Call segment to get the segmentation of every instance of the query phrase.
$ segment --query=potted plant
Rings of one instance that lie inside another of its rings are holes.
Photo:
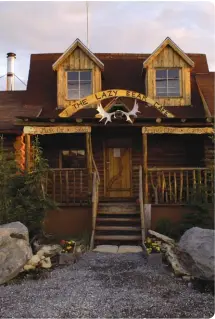
[[[161,242],[156,240],[155,238],[151,237],[147,237],[145,241],[145,246],[147,250],[148,256],[148,263],[152,265],[160,265],[162,264],[162,260],[161,247]]]
[[[73,240],[61,240],[60,244],[62,248],[62,250],[60,254],[59,260],[59,264],[69,264],[74,262],[75,260],[75,254],[76,242]]]

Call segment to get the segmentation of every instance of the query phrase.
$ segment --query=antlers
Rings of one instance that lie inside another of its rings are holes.
[[[107,122],[111,122],[111,118],[114,113],[115,115],[115,112],[109,113],[106,112],[103,108],[101,104],[102,103],[100,103],[97,108],[97,110],[102,117],[100,120],[101,121],[106,118],[105,124],[107,124]],[[130,117],[132,114],[135,117],[137,117],[137,113],[141,113],[138,109],[138,104],[135,99],[135,101],[134,105],[132,109],[132,110],[128,112],[120,111],[122,113],[126,116],[126,121],[132,123],[132,121]]]
[[[132,121],[130,117],[130,115],[134,115],[132,116],[137,117],[137,113],[141,113],[138,109],[138,103],[136,101],[136,99],[133,107],[131,111],[127,112],[121,111],[126,117],[126,121],[127,121],[131,123],[132,123]]]
[[[116,112],[108,113],[103,109],[103,108],[101,104],[102,103],[100,103],[97,108],[97,110],[102,117],[99,122],[100,122],[104,119],[106,118],[105,125],[107,122],[111,122],[111,116]]]

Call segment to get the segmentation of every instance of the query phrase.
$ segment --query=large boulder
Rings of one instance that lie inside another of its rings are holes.
[[[206,280],[214,280],[214,247],[215,231],[210,229],[204,229],[197,227],[193,227],[185,232],[178,243],[177,248],[180,253],[180,259],[183,263],[186,268],[193,277]]]
[[[5,283],[15,277],[23,268],[26,263],[32,256],[32,251],[29,243],[29,239],[28,230],[26,226],[19,222],[12,222],[14,223],[5,224],[0,226],[0,284]]]

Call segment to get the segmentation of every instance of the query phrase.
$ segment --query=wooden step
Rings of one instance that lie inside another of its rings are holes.
[[[136,211],[98,211],[98,215],[140,215],[140,212]]]
[[[133,231],[140,231],[141,229],[141,227],[137,226],[96,226],[96,230],[107,230],[109,231],[114,230],[118,230]]]
[[[95,240],[103,240],[108,241],[108,240],[112,241],[116,240],[129,241],[138,241],[142,239],[142,237],[137,235],[130,235],[126,236],[120,235],[95,235]]]
[[[124,222],[140,222],[140,218],[130,217],[131,218],[125,217],[125,219],[122,215],[122,217],[114,218],[110,217],[109,219],[109,217],[105,218],[101,217],[102,218],[98,217],[97,220],[97,221],[102,222],[106,221],[109,222],[119,222],[117,221]]]

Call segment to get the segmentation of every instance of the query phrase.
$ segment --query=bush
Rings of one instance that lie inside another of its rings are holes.
[[[55,203],[47,197],[44,188],[45,177],[48,169],[49,169],[47,161],[42,157],[42,150],[39,144],[38,136],[32,143],[33,153],[33,161],[32,159],[33,166],[32,171],[29,172],[20,170],[16,168],[14,154],[9,161],[8,155],[3,146],[3,136],[0,142],[0,211],[0,223],[7,223],[19,220],[27,226],[29,230],[30,236],[32,236],[41,230],[42,223],[45,211],[56,207]]]
[[[156,225],[155,231],[172,238],[174,239],[178,239],[179,235],[179,233],[178,224],[172,222],[170,219],[166,218],[162,218],[160,219],[159,219]]]

